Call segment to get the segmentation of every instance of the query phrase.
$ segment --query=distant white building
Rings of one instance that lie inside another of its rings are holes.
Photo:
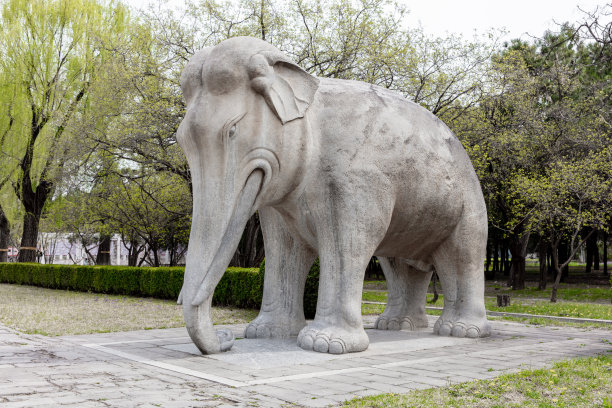
[[[62,233],[41,233],[37,247],[39,251],[38,259],[40,263],[47,264],[82,265],[88,265],[95,264],[95,259],[98,252],[98,245],[94,244],[84,247],[80,240],[70,240],[70,234]],[[111,265],[121,265],[128,266],[128,261],[129,249],[118,234],[114,234],[111,239],[110,252]],[[138,256],[137,266],[142,260],[142,266],[148,266],[153,264],[153,255],[151,251],[144,250]],[[170,263],[170,254],[168,250],[162,250],[157,252],[160,265],[166,265]],[[18,248],[10,247],[8,253],[9,261],[16,261],[18,254]],[[178,263],[182,264],[186,263],[183,256]]]

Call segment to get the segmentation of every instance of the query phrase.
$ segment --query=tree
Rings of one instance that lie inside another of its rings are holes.
[[[568,265],[577,251],[597,229],[606,228],[610,221],[608,214],[609,204],[612,200],[612,148],[608,147],[601,151],[592,153],[584,160],[574,160],[559,161],[553,164],[544,175],[533,175],[525,174],[521,177],[517,178],[516,182],[534,204],[534,210],[530,219],[531,228],[535,229],[548,239],[552,247],[552,258],[556,274],[550,302],[556,302],[558,286],[561,279],[563,268]],[[559,259],[558,250],[561,241],[569,242],[568,253],[565,259]],[[588,232],[581,237],[584,227],[589,227]]]
[[[2,209],[0,206],[0,262],[7,262],[8,248],[9,239],[10,233],[10,226],[9,221]]]
[[[518,171],[533,172],[539,171],[542,138],[537,137],[542,134],[541,121],[537,113],[538,89],[535,79],[531,77],[524,59],[519,52],[511,50],[497,56],[489,73],[490,92],[479,104],[451,122],[451,126],[463,143],[470,157],[480,179],[488,209],[491,237],[507,241],[508,245],[501,246],[504,252],[508,247],[512,255],[512,265],[510,269],[509,284],[515,289],[523,288],[525,258],[530,231],[526,229],[526,222],[529,218],[530,208],[521,201],[521,193],[514,188],[513,181]],[[500,249],[497,242],[493,247]]]
[[[152,257],[140,258],[153,266],[160,266],[161,262],[159,257],[160,251],[166,249],[170,254],[169,264],[176,265],[186,249],[189,235],[191,212],[190,194],[185,183],[181,183],[179,177],[160,174],[145,174],[138,178],[138,171],[131,169],[124,169],[122,173],[131,172],[127,177],[120,172],[109,174],[96,190],[90,194],[89,212],[98,219],[104,219],[110,231],[118,231],[128,243],[132,257],[143,251]]]
[[[527,175],[535,179],[547,176],[551,169],[596,157],[595,153],[610,146],[610,126],[606,116],[610,110],[604,103],[606,85],[601,80],[601,74],[591,75],[594,52],[591,45],[585,44],[575,35],[572,27],[565,23],[557,33],[549,32],[531,44],[516,40],[511,43],[493,59],[490,94],[472,109],[451,124],[462,140],[479,174],[489,209],[490,224],[508,238],[512,259],[509,282],[516,290],[524,287],[524,260],[531,232],[543,232],[534,226],[532,219],[539,203],[527,195],[523,186],[515,182]],[[570,241],[560,241],[555,250],[555,257],[571,240],[571,234],[560,234]],[[541,235],[540,251],[544,250],[544,242],[549,239]],[[587,172],[587,168],[573,169]],[[609,214],[609,210],[600,209]]]
[[[1,115],[6,130],[0,146],[3,150],[4,171],[14,172],[13,188],[24,210],[23,231],[18,261],[35,261],[39,223],[46,203],[53,195],[57,181],[61,177],[63,158],[75,140],[68,129],[77,115],[88,107],[87,95],[91,84],[95,82],[99,65],[109,56],[104,43],[115,41],[124,31],[127,13],[124,7],[112,0],[104,3],[96,0],[4,0],[2,4],[2,32],[0,36],[0,71],[3,84]]]

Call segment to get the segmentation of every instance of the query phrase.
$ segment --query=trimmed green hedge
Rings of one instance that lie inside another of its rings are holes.
[[[28,263],[1,263],[0,268],[0,282],[30,285],[48,288],[124,295],[145,296],[168,299],[176,299],[183,283],[184,268],[145,268],[114,266],[47,265]]]
[[[158,267],[94,266],[66,265],[44,265],[33,263],[0,263],[0,283],[24,284],[54,289],[64,289],[78,291],[125,295],[152,297],[166,299],[177,299],[183,283],[184,267]],[[260,268],[228,268],[218,285],[213,296],[213,304],[249,308],[259,308],[262,300],[265,267],[263,262]],[[318,261],[313,265],[307,280],[304,298],[304,307],[307,318],[313,317],[316,309],[319,270]]]

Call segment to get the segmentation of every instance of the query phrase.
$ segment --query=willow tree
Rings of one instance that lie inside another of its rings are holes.
[[[87,98],[90,86],[95,81],[98,68],[105,59],[112,57],[111,45],[125,33],[127,11],[120,3],[110,0],[5,0],[1,2],[0,63],[1,92],[0,125],[4,132],[0,147],[2,151],[2,172],[12,175],[11,183],[24,212],[23,229],[19,262],[35,261],[39,223],[46,203],[53,195],[57,182],[61,177],[64,160],[73,145],[78,145],[79,141],[70,131],[70,125],[90,108]]]

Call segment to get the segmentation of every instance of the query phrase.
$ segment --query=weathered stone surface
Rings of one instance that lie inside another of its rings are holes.
[[[214,332],[210,318],[210,301],[215,288],[239,242],[244,226],[253,212],[259,211],[266,248],[266,272],[261,313],[246,329],[246,338],[286,338],[297,335],[297,343],[303,349],[334,354],[362,351],[369,347],[360,314],[363,274],[372,255],[378,256],[390,286],[387,308],[375,325],[380,330],[419,329],[427,324],[424,307],[426,291],[434,265],[445,291],[444,312],[433,327],[436,335],[477,338],[490,335],[484,307],[484,262],[487,231],[487,213],[479,182],[463,146],[447,126],[427,110],[386,89],[366,83],[315,77],[304,71],[273,46],[259,39],[238,36],[196,53],[184,69],[181,84],[188,108],[177,138],[188,159],[193,181],[193,220],[184,284],[181,296],[187,328],[198,349],[205,354],[229,350],[234,339],[229,332]],[[316,255],[320,260],[320,281],[316,317],[307,326],[302,305],[305,277]]]
[[[83,407],[128,406],[200,407],[243,406],[281,407],[292,403],[309,407],[324,406],[357,396],[385,392],[399,393],[477,378],[492,378],[507,372],[521,369],[545,367],[554,361],[578,356],[609,352],[612,336],[610,330],[535,327],[512,323],[492,321],[492,336],[484,339],[446,338],[433,335],[429,330],[395,331],[366,330],[372,344],[365,352],[340,355],[305,352],[286,339],[285,353],[292,346],[293,357],[286,364],[278,363],[272,368],[260,365],[258,361],[248,363],[248,357],[260,358],[262,349],[270,353],[279,341],[274,339],[239,339],[231,352],[207,356],[197,355],[184,328],[123,333],[110,333],[54,338],[27,335],[0,327],[0,407],[23,406]],[[239,387],[209,380],[202,377],[216,378],[222,381],[239,381]],[[19,366],[2,362],[15,356],[20,356]],[[193,347],[185,352],[177,350],[186,345]],[[241,342],[250,343],[255,346],[243,347]],[[231,330],[239,330],[241,326],[231,326]],[[115,355],[114,351],[121,351],[123,356]],[[50,355],[65,356],[50,359]],[[369,324],[375,319],[367,317]]]

